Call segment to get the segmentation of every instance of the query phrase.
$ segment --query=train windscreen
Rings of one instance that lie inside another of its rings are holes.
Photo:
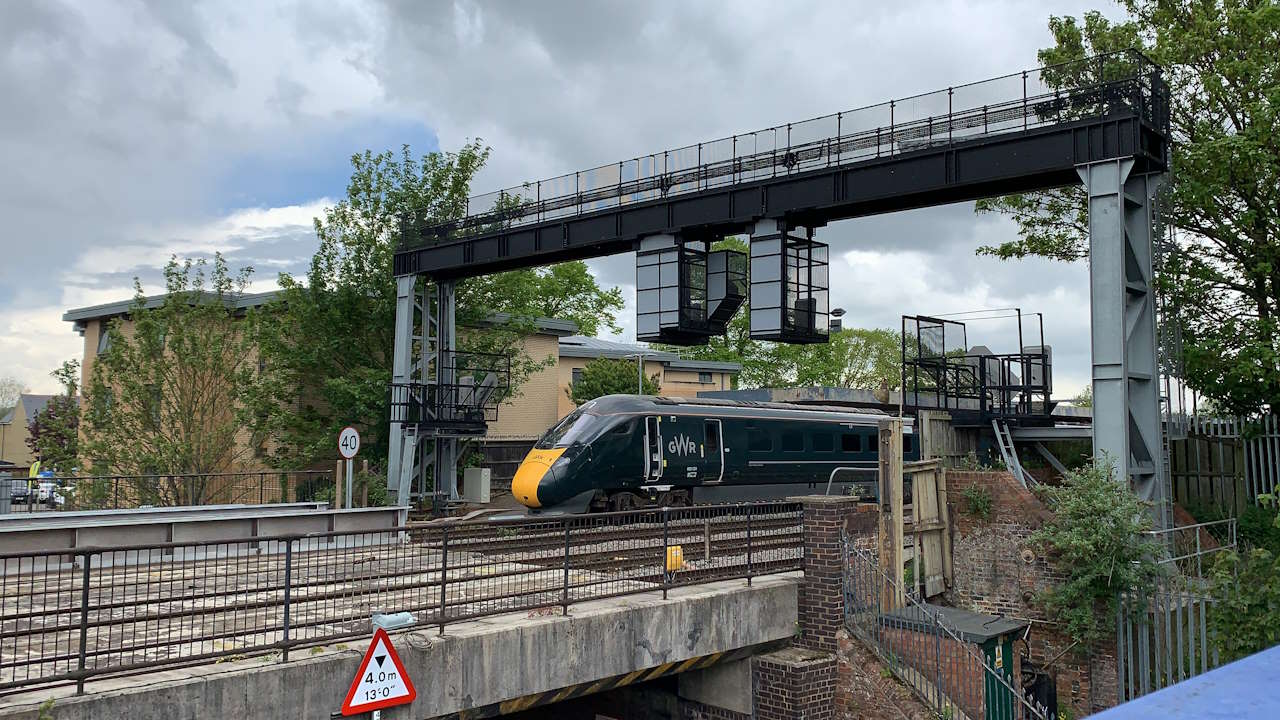
[[[579,408],[565,417],[543,435],[534,446],[538,449],[564,448],[587,439],[590,433],[599,428],[603,421],[601,416],[591,413],[585,412],[585,408]]]

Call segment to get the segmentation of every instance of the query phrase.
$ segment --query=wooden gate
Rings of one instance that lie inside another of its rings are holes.
[[[945,462],[940,458],[904,463],[901,454],[901,420],[891,419],[880,422],[880,507],[879,560],[883,571],[891,577],[903,577],[907,553],[910,552],[911,576],[908,591],[925,599],[941,594],[953,583],[952,553],[948,511]],[[909,493],[910,505],[905,502]]]

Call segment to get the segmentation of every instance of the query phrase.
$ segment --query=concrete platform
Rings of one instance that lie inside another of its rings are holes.
[[[749,587],[743,579],[672,589],[665,601],[659,591],[574,605],[569,616],[536,612],[513,613],[449,626],[443,637],[434,629],[393,633],[392,639],[419,694],[414,704],[383,711],[383,719],[432,718],[682,661],[788,639],[794,635],[797,621],[799,572],[758,578]],[[363,639],[311,651],[296,651],[286,664],[270,657],[89,682],[85,696],[74,696],[74,687],[40,690],[0,698],[0,718],[19,720],[99,720],[118,717],[134,720],[177,720],[228,716],[237,720],[328,719],[338,710],[369,640]],[[40,704],[52,699],[52,706],[42,710]]]

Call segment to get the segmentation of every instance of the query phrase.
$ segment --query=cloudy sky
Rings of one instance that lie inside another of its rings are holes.
[[[153,292],[167,257],[226,253],[234,266],[253,265],[255,291],[271,289],[278,271],[301,272],[315,247],[310,220],[344,191],[351,153],[410,145],[417,151],[454,148],[476,136],[493,146],[493,158],[472,189],[481,192],[709,139],[885,101],[1035,66],[1035,50],[1049,43],[1046,17],[1112,5],[1077,1],[718,2],[368,1],[209,3],[20,0],[0,4],[0,159],[0,244],[0,376],[15,375],[39,392],[54,390],[48,373],[63,360],[81,355],[81,340],[60,317],[66,309],[130,298],[135,275]],[[1013,307],[1044,314],[1046,338],[1055,348],[1056,395],[1072,396],[1089,378],[1086,268],[1038,261],[1007,263],[973,256],[973,248],[1013,236],[1009,222],[974,216],[971,203],[838,223],[820,231],[833,250],[833,305],[847,309],[846,325],[897,328],[899,316]],[[628,300],[624,336],[633,334],[633,259],[620,256],[591,263],[602,284],[622,286]],[[972,324],[969,338],[1001,352],[1017,349],[1007,320]]]

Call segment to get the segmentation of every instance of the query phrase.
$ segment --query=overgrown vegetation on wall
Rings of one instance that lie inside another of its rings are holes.
[[[1049,553],[1051,565],[1065,578],[1062,583],[1040,594],[1038,598],[1051,618],[1063,624],[1068,635],[1086,645],[1114,634],[1118,593],[1127,592],[1143,598],[1161,573],[1154,561],[1158,549],[1155,543],[1142,533],[1150,528],[1148,510],[1124,483],[1115,481],[1110,463],[1091,465],[1070,473],[1062,486],[1042,486],[1038,492],[1053,514],[1043,527],[1032,534],[1031,540]]]
[[[1216,601],[1209,605],[1209,625],[1221,662],[1225,663],[1280,644],[1280,554],[1275,545],[1280,536],[1280,520],[1275,495],[1263,495],[1259,498],[1266,507],[1254,509],[1269,515],[1268,531],[1253,530],[1250,534],[1263,540],[1262,544],[1256,544],[1243,537],[1243,518],[1241,524],[1241,546],[1237,551],[1224,553],[1214,565],[1210,576],[1212,593]]]

